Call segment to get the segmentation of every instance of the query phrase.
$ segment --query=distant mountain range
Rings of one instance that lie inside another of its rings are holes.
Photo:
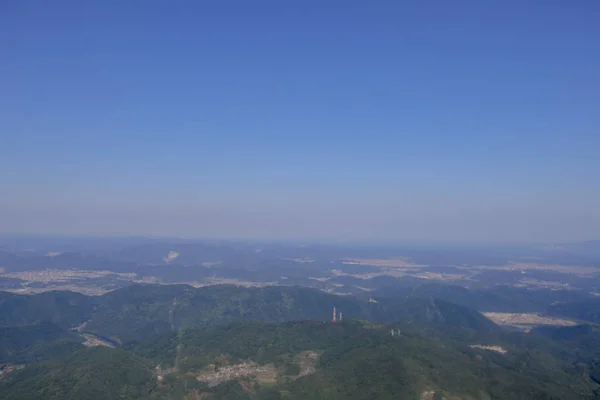
[[[351,245],[246,242],[226,241],[206,241],[169,238],[110,238],[15,235],[0,234],[0,266],[14,271],[40,268],[40,264],[48,263],[47,269],[60,264],[38,256],[55,255],[72,255],[63,259],[64,263],[81,268],[82,262],[71,256],[78,254],[85,257],[91,269],[95,269],[96,261],[105,263],[108,270],[131,270],[132,266],[170,265],[197,266],[202,264],[219,262],[230,268],[252,269],[257,266],[264,266],[265,261],[306,259],[322,265],[348,258],[381,259],[402,257],[414,263],[433,266],[468,265],[480,265],[499,266],[511,262],[531,261],[569,265],[600,266],[600,240],[537,246],[523,245],[519,246],[415,245]],[[28,257],[35,260],[25,261]]]

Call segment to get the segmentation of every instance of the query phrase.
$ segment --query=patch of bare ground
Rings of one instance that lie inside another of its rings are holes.
[[[331,269],[331,273],[336,276],[350,276],[361,279],[365,279],[365,280],[384,275],[390,275],[382,272],[369,273],[361,274],[354,274],[346,273],[340,270],[336,269]]]
[[[178,252],[174,251],[169,251],[168,255],[164,258],[163,259],[164,262],[168,263],[174,260],[179,257],[180,254]]]
[[[209,369],[199,373],[195,378],[199,381],[205,383],[210,387],[216,386],[223,382],[240,378],[249,377],[255,378],[260,383],[274,383],[277,381],[278,373],[276,369],[271,365],[259,365],[253,362],[244,362],[242,363],[225,366],[217,369],[213,366],[212,371]]]
[[[162,368],[161,365],[157,365],[154,370],[154,373],[158,382],[162,382],[165,376],[178,371],[176,367],[165,368]]]
[[[299,263],[313,263],[314,261],[313,259],[309,258],[282,258],[283,260],[292,261]]]
[[[82,279],[89,279],[110,276],[124,280],[130,280],[136,277],[136,273],[121,273],[105,270],[100,271],[94,270],[77,270],[73,269],[69,270],[65,270],[43,269],[45,270],[25,271],[21,272],[3,273],[4,277],[20,279],[29,282],[39,282],[43,283],[60,282],[67,282],[76,281]]]
[[[418,268],[427,266],[422,264],[416,264],[411,262],[406,258],[382,259],[361,258],[351,259],[346,258],[341,261],[345,264],[349,264],[370,266],[391,267]]]
[[[251,382],[256,382],[260,384],[273,384],[283,381],[295,380],[304,376],[310,375],[316,371],[315,367],[320,355],[314,351],[304,351],[294,356],[294,361],[299,367],[299,371],[297,375],[283,375],[283,369],[277,369],[273,364],[260,365],[251,361],[217,367],[218,363],[220,366],[228,360],[216,360],[217,364],[211,364],[201,370],[194,373],[197,380],[206,384],[210,387],[216,386],[224,382],[239,379],[240,384],[244,390],[251,390]]]
[[[25,367],[25,365],[5,364],[0,364],[0,379],[4,378],[6,375],[14,371],[19,370]]]
[[[109,347],[113,348],[114,346],[110,343],[93,335],[83,333],[85,334],[81,334],[86,340],[82,343],[84,346],[91,347],[102,346]]]
[[[532,286],[537,288],[556,289],[563,289],[567,290],[571,288],[571,286],[569,283],[565,283],[553,281],[547,281],[527,278],[525,279],[520,279],[519,284],[513,285],[517,287],[522,286]]]
[[[426,272],[421,274],[410,274],[416,278],[425,279],[436,280],[449,281],[453,281],[464,280],[468,278],[465,274],[445,273]]]
[[[315,367],[316,363],[319,358],[319,354],[313,351],[304,351],[297,355],[298,360],[298,364],[300,368],[300,372],[294,379],[300,378],[300,377],[312,374],[316,371]]]
[[[600,274],[600,268],[541,263],[536,260],[532,259],[532,262],[513,262],[503,265],[476,265],[472,266],[454,265],[455,267],[465,271],[464,275],[460,273],[450,274],[439,274],[436,276],[432,273],[427,272],[425,276],[417,276],[414,269],[424,268],[428,265],[414,263],[405,258],[382,259],[370,258],[346,258],[341,261],[346,264],[382,267],[382,271],[378,273],[366,274],[347,274],[365,279],[381,275],[400,277],[407,275],[415,276],[428,279],[445,280],[450,280],[465,279],[478,271],[485,270],[526,271],[530,270],[535,271],[553,271],[561,273],[587,277]]]
[[[543,316],[536,313],[510,313],[488,312],[483,312],[482,314],[494,322],[499,325],[516,327],[523,330],[528,331],[534,327],[540,325],[563,326],[572,326],[576,325],[576,322],[570,320],[553,317]]]
[[[80,332],[85,329],[89,321],[90,320],[87,320],[78,325],[73,327],[72,329],[76,331]]]
[[[45,287],[35,288],[37,287],[28,287],[26,282],[22,288],[14,289],[6,289],[2,291],[10,292],[16,294],[34,294],[41,293],[49,291],[69,291],[81,293],[90,296],[99,296],[109,292],[114,289],[106,289],[95,287],[76,285],[53,285]]]
[[[475,348],[480,349],[492,351],[502,354],[505,354],[507,351],[503,348],[499,346],[479,345],[470,345],[471,348]]]
[[[350,276],[352,277],[366,280],[381,276],[388,276],[396,278],[400,278],[408,276],[424,279],[444,281],[472,280],[473,270],[469,271],[465,270],[465,273],[441,273],[422,271],[415,273],[415,268],[389,267],[381,267],[380,272],[372,272],[361,274],[346,273],[338,269],[332,269],[331,273],[336,276]]]
[[[533,270],[542,271],[553,271],[568,274],[572,274],[580,276],[591,276],[600,273],[600,269],[592,267],[578,266],[573,266],[553,264],[531,263],[507,263],[509,264],[498,266],[474,266],[471,268],[477,269],[488,270],[493,269],[498,270],[521,271]]]
[[[207,278],[204,283],[203,283],[198,286],[202,286],[219,285],[224,284],[231,285],[247,287],[260,287],[277,285],[277,282],[261,282],[247,281],[235,279],[225,278]],[[185,283],[186,282],[180,282]]]

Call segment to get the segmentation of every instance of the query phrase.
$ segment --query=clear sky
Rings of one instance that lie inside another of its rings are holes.
[[[564,241],[600,238],[600,4],[597,0],[317,1],[162,1],[152,0],[50,1],[6,0],[0,2],[0,232],[169,235],[199,237],[306,238],[465,242],[517,242]]]

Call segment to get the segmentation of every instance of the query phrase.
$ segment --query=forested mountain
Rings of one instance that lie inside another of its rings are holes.
[[[0,327],[0,365],[8,363],[15,364],[26,364],[42,360],[51,358],[55,356],[68,353],[81,347],[82,338],[51,322],[41,322],[36,324],[20,326]]]
[[[380,325],[350,321],[335,324],[321,321],[275,323],[245,322],[170,333],[141,344],[132,344],[124,349],[97,348],[78,351],[71,355],[40,363],[12,373],[0,382],[0,397],[7,400],[40,399],[90,400],[104,398],[139,399],[395,399],[593,399],[597,386],[585,372],[575,370],[570,364],[551,355],[510,347],[505,354],[473,347],[467,339],[438,339],[420,335],[421,326],[408,324]]]
[[[27,324],[48,320],[67,328],[83,323],[81,330],[111,338],[122,343],[145,340],[155,335],[179,329],[221,324],[241,320],[257,320],[267,322],[278,322],[294,320],[327,320],[332,318],[332,309],[335,305],[345,318],[385,322],[404,321],[427,322],[477,331],[493,331],[500,328],[476,311],[435,298],[416,298],[383,300],[376,303],[345,296],[336,296],[309,288],[272,286],[260,288],[250,288],[222,285],[195,288],[185,285],[135,285],[95,297],[89,297],[68,292],[47,292],[30,296],[5,294],[0,305],[0,321],[2,325]]]
[[[0,326],[31,324],[42,321],[51,321],[65,328],[69,328],[84,321],[93,311],[96,298],[73,292],[62,292],[56,291],[40,293],[35,295],[18,295],[0,291]]]
[[[549,312],[554,315],[566,317],[580,320],[595,323],[600,323],[600,297],[596,297],[591,299],[583,301],[564,303],[552,305],[549,309]]]
[[[547,312],[557,308],[556,314],[561,307],[549,307],[555,304],[573,303],[599,300],[592,295],[583,291],[565,290],[533,290],[505,285],[500,285],[484,288],[472,288],[468,289],[460,286],[441,283],[424,282],[415,279],[380,277],[380,279],[373,278],[372,286],[375,291],[362,294],[362,297],[376,297],[395,298],[418,297],[434,297],[481,311],[490,312]],[[351,277],[344,277],[344,283],[364,286],[370,284],[364,280]],[[571,316],[567,314],[563,316]]]
[[[0,398],[8,400],[28,400],[45,399],[60,400],[147,399],[152,390],[157,388],[156,383],[149,360],[142,359],[129,352],[118,349],[102,348],[84,348],[69,355],[32,365],[22,370],[12,372],[9,376],[0,381]]]
[[[0,294],[0,399],[91,399],[109,398],[132,399],[380,399],[396,398],[417,399],[600,399],[600,337],[598,329],[593,325],[562,328],[536,328],[530,333],[506,332],[473,309],[433,297],[380,298],[370,301],[348,296],[337,296],[309,288],[272,286],[251,288],[223,285],[195,288],[185,285],[135,285],[94,297],[68,292],[47,292],[35,295]],[[86,348],[83,343],[91,333],[99,339],[110,339],[116,348]],[[331,322],[333,306],[343,314],[343,321]]]

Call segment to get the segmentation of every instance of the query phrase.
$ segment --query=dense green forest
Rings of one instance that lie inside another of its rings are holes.
[[[433,297],[379,298],[374,302],[347,296],[336,296],[310,289],[294,287],[247,288],[231,286],[208,287],[136,285],[96,297],[67,292],[52,292],[30,296],[0,293],[0,399],[90,400],[95,399],[388,399],[600,399],[600,329],[594,324],[568,327],[539,327],[528,333],[505,331],[472,309]],[[83,346],[83,333],[112,339],[117,348]],[[334,305],[344,314],[343,322],[331,323],[331,310]]]
[[[404,321],[427,322],[467,329],[493,331],[499,328],[476,311],[433,297],[394,299],[382,299],[376,303],[349,297],[336,296],[310,288],[273,286],[261,288],[250,288],[222,285],[195,288],[185,285],[134,285],[96,297],[90,297],[68,292],[49,292],[32,296],[21,296],[5,293],[0,298],[0,325],[29,324],[50,320],[67,329],[85,322],[81,329],[122,343],[147,340],[153,336],[169,332],[174,329],[216,325],[240,320],[272,322],[281,322],[293,320],[331,320],[331,311],[334,305],[348,318],[384,322]]]
[[[478,333],[478,343],[497,344],[502,342],[505,353],[470,347],[474,338],[471,331],[460,337],[455,334],[452,339],[442,339],[444,330],[416,324],[380,325],[366,322],[350,321],[335,324],[321,321],[300,321],[283,323],[241,322],[218,326],[172,332],[144,343],[132,343],[120,349],[102,348],[83,349],[14,372],[0,381],[0,398],[13,400],[30,399],[198,399],[390,399],[395,398],[416,399],[425,398],[486,399],[598,399],[597,385],[589,375],[595,373],[594,368],[569,360],[570,346],[547,346],[544,338],[548,333],[574,337],[570,333],[539,332],[539,349],[520,348],[518,334]],[[584,328],[581,334],[592,335],[592,328]]]
[[[84,321],[92,313],[97,298],[73,292],[67,292],[53,291],[51,292],[45,292],[34,295],[20,295],[4,292],[0,292],[0,326],[5,326],[25,324],[30,324],[42,321],[51,321],[65,328],[69,328]]]
[[[82,338],[77,335],[68,331],[53,323],[48,321],[29,325],[22,326],[0,327],[0,364],[8,363],[19,364],[29,363],[51,358],[55,356],[68,353],[81,347]]]
[[[174,329],[216,325],[240,320],[274,322],[308,319],[322,320],[329,319],[334,305],[348,318],[385,322],[406,321],[429,322],[476,330],[496,330],[496,326],[473,309],[516,311],[543,310],[549,314],[598,324],[598,299],[581,300],[581,296],[543,291],[518,291],[500,288],[486,294],[453,286],[433,284],[413,287],[410,297],[402,290],[393,293],[385,292],[376,297],[377,303],[369,302],[367,297],[362,299],[348,296],[337,296],[313,289],[297,287],[280,287],[248,288],[223,285],[195,288],[185,285],[134,285],[94,297],[71,292],[47,292],[34,295],[17,295],[0,291],[0,326],[28,325],[48,320],[66,329],[85,323],[84,330],[122,342],[142,341]],[[495,308],[488,304],[496,304]]]

